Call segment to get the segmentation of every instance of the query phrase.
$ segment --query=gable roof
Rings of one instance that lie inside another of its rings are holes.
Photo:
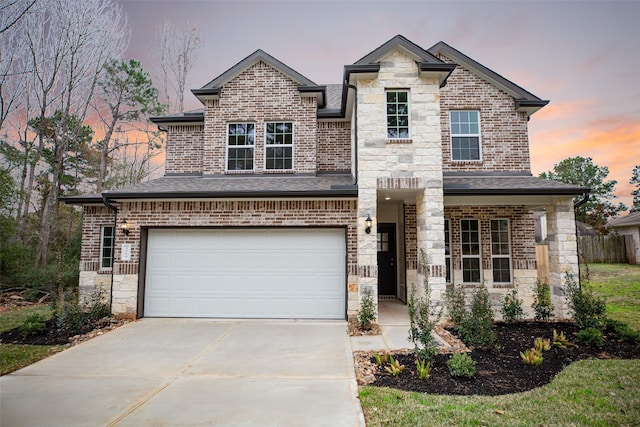
[[[378,62],[387,54],[397,48],[400,47],[412,54],[421,62],[436,63],[444,63],[434,55],[407,39],[401,35],[397,35],[391,39],[358,60],[353,64],[356,65],[372,64]]]
[[[461,66],[501,89],[514,98],[516,102],[516,108],[522,111],[526,111],[529,115],[548,104],[549,100],[543,100],[535,95],[490,69],[481,64],[444,42],[440,41],[430,48],[428,52],[435,56],[441,53],[452,59],[457,64]]]
[[[640,226],[640,211],[629,213],[628,215],[610,220],[607,224],[607,226],[612,228],[634,226]]]

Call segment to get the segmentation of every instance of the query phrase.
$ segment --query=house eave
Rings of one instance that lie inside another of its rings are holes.
[[[456,68],[456,64],[450,63],[443,63],[419,62],[419,73],[420,77],[433,78],[437,79],[441,88],[445,86],[448,78],[454,70]]]

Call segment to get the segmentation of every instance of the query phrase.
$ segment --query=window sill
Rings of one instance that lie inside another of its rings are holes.
[[[246,175],[255,174],[255,171],[253,170],[229,170],[225,171],[225,174],[230,175]]]
[[[110,268],[100,268],[97,272],[97,274],[104,274],[102,275],[110,274],[112,273],[112,269]]]
[[[412,144],[412,140],[413,139],[409,138],[399,139],[401,138],[395,139],[396,138],[392,139],[389,138],[385,139],[386,144]]]
[[[493,286],[493,288],[504,289],[508,289],[515,288],[515,286],[513,284],[509,283],[494,283]]]
[[[451,162],[457,165],[474,164],[481,164],[484,162],[481,160],[451,160]]]
[[[295,170],[291,169],[266,169],[262,172],[265,174],[295,174]]]

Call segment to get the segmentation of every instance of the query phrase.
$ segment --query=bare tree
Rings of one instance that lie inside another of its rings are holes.
[[[155,61],[157,69],[156,74],[162,102],[166,104],[169,113],[184,111],[184,97],[188,76],[202,46],[199,30],[187,24],[181,28],[166,21],[156,29],[156,37],[158,45]]]
[[[38,0],[9,0],[5,3],[0,4],[0,34],[4,33],[10,29],[19,22],[22,17],[29,12],[29,10],[33,8],[37,1]]]

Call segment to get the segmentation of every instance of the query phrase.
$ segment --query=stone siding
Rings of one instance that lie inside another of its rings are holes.
[[[443,167],[443,171],[530,171],[530,159],[527,122],[527,113],[516,111],[514,98],[459,65],[448,78],[447,85],[440,90],[440,111]],[[481,161],[452,161],[451,155],[450,110],[476,110],[480,112],[481,150]],[[453,62],[441,53],[438,58],[447,62]]]
[[[227,124],[235,122],[249,122],[255,124],[254,170],[242,173],[265,173],[264,165],[265,151],[265,123],[273,121],[291,121],[294,127],[293,148],[294,157],[293,168],[296,173],[315,173],[317,166],[317,103],[314,97],[301,97],[296,82],[262,61],[259,61],[225,84],[219,100],[207,101],[205,111],[203,162],[203,174],[224,174],[226,169]]]
[[[165,174],[201,174],[203,171],[202,154],[204,139],[204,127],[201,125],[175,125],[168,127],[166,147]]]
[[[351,123],[342,121],[330,122],[318,122],[317,170],[321,172],[326,171],[332,172],[339,171],[351,171]]]

